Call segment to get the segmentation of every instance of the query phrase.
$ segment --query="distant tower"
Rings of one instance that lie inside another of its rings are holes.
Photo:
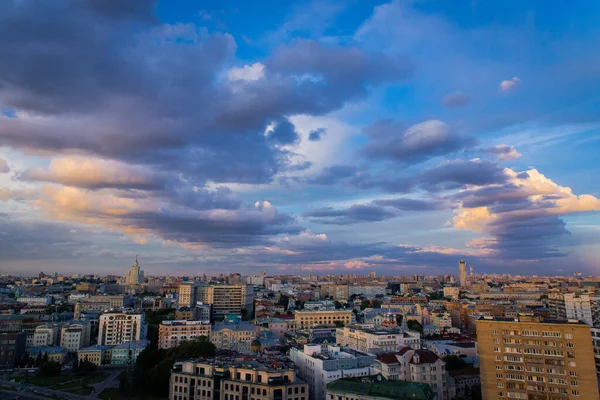
[[[144,282],[144,273],[140,268],[138,260],[138,256],[136,254],[136,258],[134,263],[130,270],[128,272],[126,280],[126,284],[129,285],[138,285]]]
[[[369,271],[368,278],[373,279],[377,278],[376,277],[376,273],[375,271],[371,271],[370,273]]]
[[[474,273],[473,267],[471,264],[470,269],[470,277],[473,277]]]
[[[459,279],[460,287],[466,287],[467,285],[467,280],[466,261],[464,260],[460,260],[459,263]]]

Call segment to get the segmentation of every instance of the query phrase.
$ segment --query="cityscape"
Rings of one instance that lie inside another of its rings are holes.
[[[513,0],[0,0],[0,400],[600,400],[600,20],[599,1]]]
[[[576,273],[571,276],[523,276],[503,274],[474,274],[466,260],[458,260],[454,274],[434,276],[380,276],[376,274],[284,275],[224,273],[217,276],[147,276],[138,257],[120,276],[44,274],[26,278],[2,275],[0,311],[0,363],[5,369],[1,388],[56,398],[161,398],[173,400],[244,399],[342,400],[359,399],[590,399],[599,398],[600,352],[600,278]]]

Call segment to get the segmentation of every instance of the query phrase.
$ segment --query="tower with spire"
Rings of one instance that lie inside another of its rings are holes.
[[[131,286],[134,285],[139,285],[143,283],[144,279],[144,272],[141,270],[138,259],[138,255],[136,255],[135,261],[133,265],[129,271],[128,271],[126,279],[126,284]]]

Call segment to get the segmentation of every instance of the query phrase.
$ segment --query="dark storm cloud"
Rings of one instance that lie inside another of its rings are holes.
[[[268,139],[273,142],[280,145],[291,145],[297,143],[299,140],[299,136],[296,130],[294,125],[286,119],[282,119],[276,123],[276,125],[273,129],[268,135]]]
[[[365,128],[365,132],[369,138],[369,142],[361,150],[363,154],[372,159],[389,159],[404,165],[417,164],[434,157],[448,155],[473,146],[477,143],[475,139],[456,132],[449,126],[442,121],[432,120],[427,121],[407,127],[389,120],[384,120],[375,123]]]
[[[409,75],[412,69],[406,60],[377,53],[367,54],[359,49],[325,45],[307,40],[299,40],[279,48],[265,60],[265,74],[260,80],[231,82],[222,78],[224,69],[233,61],[236,45],[231,35],[218,33],[210,34],[195,25],[160,25],[147,18],[154,4],[141,2],[107,2],[76,3],[67,0],[52,2],[8,1],[0,4],[0,102],[7,107],[42,115],[35,123],[28,118],[3,119],[0,123],[0,145],[56,152],[76,152],[143,164],[181,174],[191,179],[249,183],[267,183],[277,172],[289,167],[288,154],[275,147],[263,134],[265,127],[274,121],[281,121],[288,115],[303,113],[318,115],[337,109],[349,101],[364,97],[373,85],[401,80]],[[289,142],[293,135],[289,135],[283,140]]]
[[[473,185],[480,186],[505,183],[508,179],[503,167],[489,161],[474,159],[476,160],[460,160],[446,161],[435,167],[424,171],[420,175],[418,180],[421,185],[431,191],[435,191],[461,188],[467,185]]]
[[[314,130],[309,133],[309,140],[312,141],[317,141],[321,140],[324,135],[325,135],[327,131],[323,128],[319,128],[319,129]]]
[[[427,211],[438,210],[444,208],[444,203],[440,200],[423,200],[403,198],[376,200],[366,204],[356,204],[346,208],[337,209],[330,207],[325,207],[313,209],[301,214],[312,222],[327,224],[343,225],[366,222],[375,222],[395,218],[401,215],[401,211]]]
[[[396,199],[392,199],[376,200],[372,203],[381,206],[392,207],[404,211],[427,211],[438,210],[444,208],[444,203],[440,200],[421,200],[405,198],[397,198]]]
[[[303,216],[314,222],[325,224],[345,225],[350,224],[364,222],[371,222],[380,221],[395,217],[396,213],[392,210],[372,204],[357,204],[344,209],[335,209],[331,207],[324,207],[311,210],[303,213]]]

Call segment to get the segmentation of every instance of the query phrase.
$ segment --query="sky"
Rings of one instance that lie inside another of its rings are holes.
[[[576,271],[600,275],[600,28],[600,2],[583,0],[567,5],[557,1],[370,1],[199,1],[9,0],[0,2],[0,271],[24,275],[41,271],[91,274],[124,273],[137,255],[146,274],[256,273],[265,269],[271,274],[357,274],[402,275],[455,274],[461,258],[478,273],[565,275]]]

